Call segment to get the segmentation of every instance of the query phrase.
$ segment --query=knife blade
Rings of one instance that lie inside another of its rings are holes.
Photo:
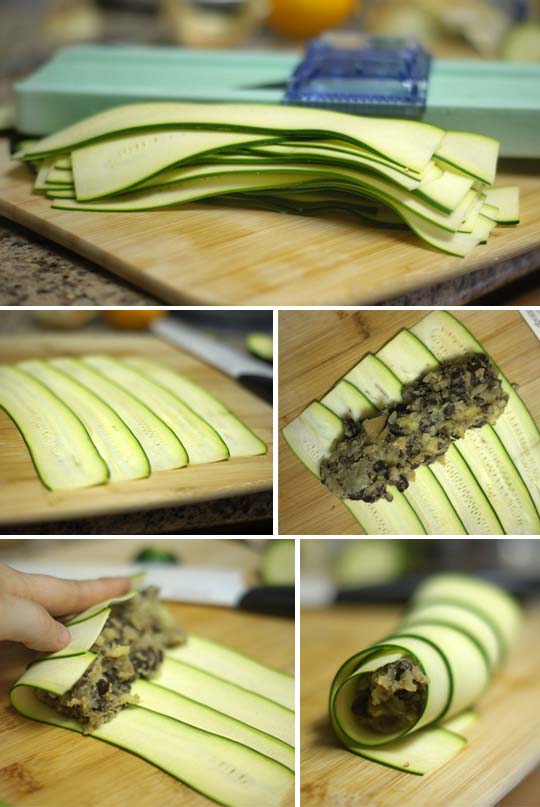
[[[525,310],[521,309],[520,312],[521,315],[527,324],[533,332],[538,340],[540,341],[540,310]]]
[[[254,393],[269,403],[273,402],[273,371],[271,366],[208,335],[171,317],[166,317],[157,320],[151,324],[150,328],[154,335],[184,349],[230,376]]]
[[[165,317],[157,320],[150,326],[154,334],[185,349],[234,378],[239,379],[243,376],[259,376],[263,378],[273,378],[272,368],[262,361],[252,357],[194,328],[169,317]]]

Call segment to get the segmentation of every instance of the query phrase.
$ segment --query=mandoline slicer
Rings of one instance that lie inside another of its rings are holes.
[[[48,134],[100,110],[121,104],[154,100],[248,103],[290,103],[361,114],[416,118],[445,128],[484,133],[501,140],[501,155],[519,157],[540,157],[540,64],[471,60],[446,60],[432,58],[414,41],[399,38],[369,37],[348,32],[327,34],[311,42],[303,58],[298,53],[260,50],[203,51],[169,47],[113,46],[77,46],[61,49],[49,62],[15,86],[16,117],[18,130],[28,136]]]

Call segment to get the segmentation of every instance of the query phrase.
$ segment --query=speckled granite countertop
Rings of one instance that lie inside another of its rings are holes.
[[[55,305],[72,306],[142,306],[155,305],[158,301],[144,292],[138,290],[92,263],[33,233],[0,217],[0,304],[8,306],[51,306]]]

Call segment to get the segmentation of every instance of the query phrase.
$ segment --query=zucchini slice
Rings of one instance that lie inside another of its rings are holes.
[[[407,629],[410,625],[413,633],[415,624],[420,623],[425,623],[457,626],[475,639],[484,655],[491,671],[497,669],[503,659],[503,655],[497,632],[492,623],[487,622],[479,613],[462,604],[443,601],[428,601],[424,603],[419,603],[415,605],[410,615],[405,615],[402,623]]]
[[[230,411],[224,404],[205,389],[177,371],[145,358],[126,358],[125,362],[176,396],[197,413],[215,429],[227,446],[231,457],[251,456],[265,454],[268,449],[267,445],[245,424]]]
[[[55,185],[60,186],[69,185],[73,186],[74,182],[73,177],[73,172],[70,170],[58,169],[53,165],[49,170],[46,177],[46,185]]]
[[[51,490],[66,490],[102,484],[107,481],[109,472],[106,464],[98,452],[82,422],[65,403],[41,383],[16,367],[4,365],[0,367],[0,405],[12,419],[26,443],[36,470],[43,484]]]
[[[378,154],[368,149],[338,140],[312,140],[308,139],[294,140],[284,138],[279,140],[279,144],[291,149],[315,148],[340,155],[344,154],[351,157],[359,156],[363,158],[369,158],[374,162],[389,166],[421,181],[433,171],[434,161],[429,161],[424,168],[418,170],[407,167],[396,162],[380,154]],[[253,149],[259,150],[258,146]]]
[[[329,708],[332,725],[339,740],[351,752],[408,773],[427,775],[447,762],[467,743],[465,736],[477,717],[469,708],[480,697],[494,673],[499,660],[494,636],[505,635],[512,642],[519,628],[519,609],[505,592],[481,580],[463,575],[443,574],[427,579],[415,594],[411,608],[394,634],[354,655],[340,667],[331,686]],[[470,602],[485,601],[490,617],[470,606]],[[410,694],[404,706],[400,694],[404,689]],[[490,653],[494,653],[492,665],[489,660]],[[445,599],[451,591],[451,602]]]
[[[118,415],[139,441],[149,460],[152,471],[176,469],[185,466],[189,460],[182,444],[170,428],[146,406],[131,394],[85,364],[80,359],[66,358],[56,358],[48,362],[55,368],[63,372],[81,384],[113,408]]]
[[[245,176],[248,188],[250,184],[250,175],[268,174],[270,181],[275,173],[278,178],[289,173],[291,183],[307,181],[330,184],[334,187],[340,187],[353,193],[357,191],[379,199],[393,201],[402,208],[449,232],[456,232],[470,208],[479,196],[478,192],[467,187],[463,188],[456,205],[441,212],[426,202],[387,180],[358,169],[351,169],[338,166],[320,165],[312,163],[272,162],[252,166],[243,163],[231,164],[191,165],[172,169],[134,188],[135,193],[147,188],[174,186],[205,177],[224,177],[224,183],[229,178]]]
[[[179,399],[119,359],[97,355],[84,357],[83,363],[123,388],[126,392],[131,392],[173,430],[186,450],[191,465],[225,460],[229,455],[226,444],[212,427]]]
[[[509,395],[508,404],[493,428],[526,486],[538,512],[540,508],[540,431],[532,416],[516,390],[493,361],[499,372],[504,391]],[[431,313],[410,329],[436,357],[440,361],[469,352],[482,351],[482,347],[466,327],[450,313],[445,311],[436,311]],[[524,499],[526,516],[530,523],[529,533],[539,534],[540,526],[525,495]],[[493,498],[491,500],[494,506],[498,498],[497,489],[492,487]]]
[[[135,479],[146,477],[150,474],[150,464],[138,440],[113,409],[102,401],[89,390],[45,361],[30,360],[21,362],[17,366],[43,384],[72,410],[82,422],[99,453],[107,465],[111,481]]]
[[[313,402],[296,418],[283,428],[282,433],[294,454],[315,476],[319,477],[321,460],[329,451],[333,442],[343,433],[343,423],[335,413],[321,403]],[[372,504],[361,501],[341,500],[360,524],[366,534],[404,534],[413,535],[426,534],[420,520],[409,503],[399,491],[392,490],[394,498],[392,503],[382,499]]]
[[[520,220],[520,207],[519,200],[520,194],[519,187],[515,186],[502,186],[485,189],[486,204],[496,207],[498,212],[487,214],[500,224],[518,224]]]
[[[140,678],[132,687],[131,692],[139,698],[140,706],[202,729],[238,742],[280,763],[293,771],[295,766],[295,755],[293,747],[267,734],[182,695]]]
[[[87,201],[123,192],[135,185],[143,183],[161,172],[194,158],[201,159],[220,150],[263,142],[272,142],[273,138],[269,138],[233,132],[191,131],[164,130],[141,133],[110,139],[73,151],[71,159],[77,199],[81,201]]]
[[[455,573],[438,574],[429,579],[416,590],[413,601],[414,613],[417,604],[422,607],[428,603],[442,602],[446,603],[459,604],[480,614],[485,621],[495,630],[499,638],[502,654],[506,654],[518,630],[521,619],[521,612],[515,601],[504,590],[486,581]]]
[[[351,746],[347,749],[366,759],[399,771],[421,776],[426,775],[448,763],[460,751],[466,746],[467,742],[465,738],[454,732],[441,726],[427,729],[385,746],[375,748]]]
[[[137,755],[212,799],[228,807],[252,807],[255,803],[265,807],[280,807],[293,785],[293,773],[283,765],[238,742],[139,706],[131,706],[119,713],[114,720],[94,730],[90,736],[97,738]],[[18,712],[31,719],[81,733],[81,729],[76,722],[58,713],[37,698],[31,686],[18,685],[11,693],[11,703]]]
[[[71,150],[75,147],[103,138],[129,131],[170,127],[195,130],[214,129],[229,131],[260,132],[271,134],[279,133],[342,140],[368,149],[406,167],[421,171],[443,141],[444,131],[434,126],[413,121],[356,116],[333,112],[288,106],[216,104],[197,104],[157,102],[116,107],[97,114],[30,145],[24,152],[24,159],[33,159]]]
[[[456,131],[446,131],[443,139],[436,152],[436,160],[459,170],[480,181],[491,185],[495,179],[500,143],[495,139],[481,134]]]
[[[294,712],[249,690],[236,685],[209,673],[173,659],[167,654],[159,673],[153,680],[157,685],[182,694],[233,718],[241,721],[290,745],[294,745],[295,735]]]
[[[211,641],[190,632],[185,643],[169,650],[167,654],[170,659],[182,662],[203,671],[210,672],[216,676],[243,688],[248,689],[293,711],[295,706],[294,677],[264,665],[241,653],[216,642]]]
[[[46,182],[48,174],[54,163],[54,158],[48,158],[41,162],[35,179],[33,187],[34,191],[46,191],[49,187]]]

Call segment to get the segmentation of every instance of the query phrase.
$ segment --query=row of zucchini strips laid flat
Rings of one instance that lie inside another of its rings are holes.
[[[375,118],[289,106],[158,103],[146,103],[113,108],[97,114],[41,140],[24,144],[15,157],[31,163],[37,170],[34,189],[52,198],[54,208],[79,211],[128,212],[159,209],[207,199],[224,204],[311,215],[330,210],[352,213],[360,223],[386,227],[398,224],[407,226],[428,245],[453,255],[465,256],[481,243],[486,243],[496,225],[519,223],[519,191],[517,187],[495,187],[499,143],[493,138],[475,133],[448,131],[417,121]]]
[[[130,690],[138,699],[138,705],[128,705],[108,722],[91,731],[91,736],[136,754],[198,791],[226,807],[280,807],[288,798],[293,785],[295,755],[294,678],[225,646],[189,633],[184,644],[168,650],[158,676],[150,681],[138,679]],[[60,651],[33,663],[11,689],[10,702],[18,712],[31,719],[80,733],[84,730],[78,722],[56,710],[36,696],[36,689],[62,696],[82,677],[96,657],[90,649],[101,632],[113,605],[133,597],[136,590],[125,595],[102,603],[74,617],[67,623],[71,636],[70,644]]]
[[[329,707],[332,724],[338,738],[348,750],[365,758],[410,774],[428,775],[448,762],[466,746],[468,732],[481,730],[482,719],[471,709],[483,694],[500,668],[518,635],[522,615],[517,604],[504,590],[482,579],[453,573],[443,573],[426,579],[414,593],[412,601],[398,627],[381,641],[361,650],[342,664],[331,686]],[[374,714],[380,722],[381,717],[376,710],[367,708],[365,697],[374,683],[389,688],[404,686],[403,673],[412,675],[407,683],[409,695],[421,695],[414,703],[409,699],[405,720],[403,708],[387,709],[384,728],[379,722],[375,731],[371,722]]]
[[[444,461],[416,468],[414,479],[403,493],[391,487],[392,501],[380,499],[372,504],[361,501],[341,500],[368,534],[473,534],[540,534],[540,433],[537,425],[516,390],[498,369],[504,392],[509,396],[505,409],[493,426],[488,424],[479,429],[469,429],[464,437],[453,443],[444,456]],[[372,416],[376,411],[400,400],[403,385],[412,382],[443,361],[472,352],[484,352],[481,345],[461,322],[447,312],[435,310],[408,330],[403,330],[375,354],[367,355],[319,401],[313,402],[283,429],[283,434],[292,450],[309,470],[319,477],[320,462],[343,432],[343,417],[359,419]]]
[[[210,463],[233,457],[247,457],[266,453],[267,445],[207,390],[176,371],[147,358],[129,357],[121,359],[100,354],[80,358],[62,357],[45,360],[27,360],[14,365],[0,365],[0,405],[14,421],[26,441],[36,469],[44,485],[51,490],[77,488],[117,481],[143,478],[154,472],[180,468],[188,464]]]

